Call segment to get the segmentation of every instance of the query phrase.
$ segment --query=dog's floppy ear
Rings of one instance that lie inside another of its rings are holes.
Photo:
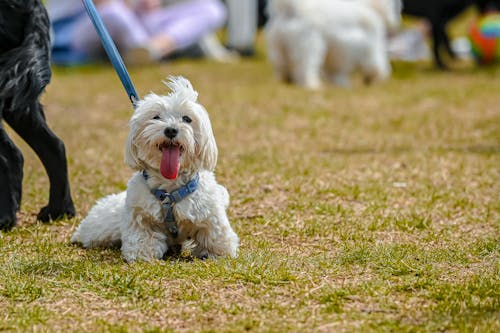
[[[129,165],[132,169],[137,170],[141,169],[140,168],[140,164],[136,157],[135,147],[133,145],[132,135],[130,133],[126,143],[125,150],[125,163]]]
[[[129,165],[133,170],[137,170],[141,169],[141,165],[139,160],[136,158],[137,154],[136,155],[136,150],[133,144],[133,137],[131,133],[129,133],[125,148],[125,163]]]
[[[128,136],[125,147],[125,163],[129,165],[133,170],[140,170],[142,167],[141,163],[137,157],[137,152],[133,142],[134,137],[135,133],[135,123],[137,120],[138,112],[136,111],[130,122],[129,127],[130,127]]]
[[[203,114],[201,123],[200,128],[203,133],[201,142],[199,144],[199,155],[201,163],[202,168],[210,171],[214,171],[217,163],[218,151],[215,139],[208,114],[204,108],[200,106],[203,110],[202,111]]]

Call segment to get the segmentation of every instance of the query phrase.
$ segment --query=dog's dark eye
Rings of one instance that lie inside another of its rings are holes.
[[[187,123],[191,123],[192,121],[192,119],[188,116],[184,116],[183,115],[182,120]]]
[[[158,120],[161,118],[159,117],[161,116],[157,115],[153,117],[154,120]]]

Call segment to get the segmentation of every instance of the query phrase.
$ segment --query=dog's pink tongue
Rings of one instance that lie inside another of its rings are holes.
[[[168,147],[162,147],[162,158],[160,166],[160,171],[163,177],[170,179],[174,179],[177,177],[180,165],[180,146],[170,146]]]

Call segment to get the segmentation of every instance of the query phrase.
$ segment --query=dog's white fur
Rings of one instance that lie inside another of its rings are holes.
[[[126,146],[125,162],[133,169],[137,171],[129,181],[126,191],[108,196],[98,201],[78,227],[71,238],[72,243],[81,243],[85,248],[96,247],[111,247],[121,243],[121,250],[125,261],[161,259],[169,247],[178,244],[198,258],[204,258],[228,255],[236,258],[239,241],[238,237],[230,225],[226,212],[229,202],[229,196],[227,190],[216,182],[214,174],[218,153],[208,114],[202,105],[197,102],[197,93],[186,78],[172,77],[166,84],[172,90],[168,96],[161,96],[151,93],[138,103],[136,110],[130,122],[130,131]],[[175,239],[167,232],[164,223],[160,201],[151,193],[151,189],[158,188],[170,192],[177,189],[191,180],[199,172],[199,185],[196,191],[174,205],[174,215],[180,235]],[[172,181],[164,178],[159,171],[161,158],[160,146],[171,141],[163,134],[166,127],[175,127],[178,131],[177,137],[173,137],[172,142],[181,146],[180,168],[178,177]],[[141,173],[145,169],[149,177],[147,182]],[[184,116],[190,117],[192,122],[183,121]]]
[[[401,16],[401,0],[271,0],[268,8],[270,18],[265,28],[268,58],[280,78],[310,89],[321,88],[323,74],[328,81],[345,87],[350,85],[349,75],[356,69],[360,70],[366,83],[378,80],[384,80],[390,76],[391,68],[387,52],[387,32],[394,29],[399,25]]]

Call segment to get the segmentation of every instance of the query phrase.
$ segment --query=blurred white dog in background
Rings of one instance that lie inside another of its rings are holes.
[[[366,84],[378,80],[384,80],[390,76],[391,70],[387,49],[387,33],[399,26],[401,18],[401,0],[271,0],[269,4],[269,20],[265,28],[268,57],[279,77],[283,80],[311,89],[321,88],[322,77],[335,84],[343,86],[350,86],[350,75],[355,69],[360,71]]]
[[[239,241],[238,237],[230,225],[226,212],[229,202],[229,194],[225,188],[217,183],[213,172],[216,165],[218,152],[208,114],[202,105],[197,102],[197,94],[188,80],[182,77],[172,77],[167,84],[172,92],[164,97],[151,93],[139,102],[130,122],[130,130],[126,148],[125,161],[136,172],[129,181],[126,191],[108,196],[98,201],[78,227],[71,238],[72,243],[81,243],[85,248],[96,247],[109,247],[121,244],[122,255],[126,261],[161,259],[169,248],[180,246],[181,250],[201,259],[227,255],[236,258]]]

